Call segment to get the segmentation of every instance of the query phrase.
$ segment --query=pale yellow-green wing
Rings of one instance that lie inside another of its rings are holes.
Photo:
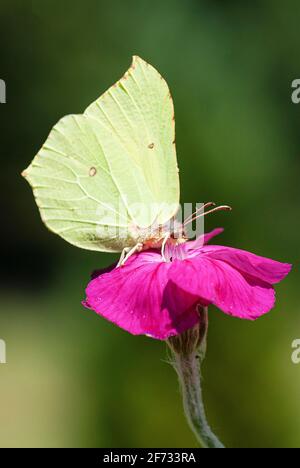
[[[86,109],[83,115],[69,115],[60,120],[52,129],[45,143],[28,168],[23,174],[31,185],[43,220],[49,229],[76,246],[92,250],[107,251],[121,251],[124,247],[135,245],[139,240],[139,228],[146,229],[155,224],[164,224],[177,212],[179,200],[179,180],[175,148],[174,109],[168,86],[159,73],[150,65],[138,57],[134,57],[130,68],[121,79]]]

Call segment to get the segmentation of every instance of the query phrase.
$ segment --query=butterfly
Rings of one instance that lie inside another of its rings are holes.
[[[155,252],[141,252],[125,269],[112,267],[95,273],[86,290],[84,305],[135,335],[145,334],[154,338],[168,341],[178,362],[184,363],[187,356],[188,380],[193,357],[199,347],[201,360],[204,355],[206,327],[202,322],[206,322],[207,306],[212,303],[229,315],[252,320],[269,311],[274,305],[274,293],[272,285],[282,280],[290,272],[291,266],[236,249],[219,246],[201,247],[223,229],[216,229],[210,233],[199,237],[193,242],[186,242],[185,226],[204,214],[204,209],[214,203],[207,203],[181,223],[175,219],[179,206],[179,176],[175,146],[175,124],[173,103],[167,83],[153,67],[135,55],[131,65],[123,77],[87,108],[82,115],[70,115],[63,118],[53,127],[45,143],[23,174],[32,187],[42,219],[48,228],[73,245],[94,251],[122,252],[119,267],[135,252],[152,248],[161,248],[161,256]],[[200,405],[203,421],[195,423],[195,432],[205,441],[204,446],[223,447],[208,427]],[[225,205],[211,209],[206,213],[229,208]],[[0,339],[0,360],[5,351]],[[201,425],[208,429],[203,432]]]
[[[134,56],[130,67],[120,79],[86,109],[82,115],[66,115],[53,127],[46,141],[29,166],[22,174],[31,185],[43,221],[49,229],[77,247],[101,252],[122,252],[120,263],[136,251],[161,247],[169,240],[179,243],[187,240],[182,224],[174,219],[179,208],[179,171],[177,163],[175,144],[175,123],[173,102],[167,83],[155,68],[137,56]]]

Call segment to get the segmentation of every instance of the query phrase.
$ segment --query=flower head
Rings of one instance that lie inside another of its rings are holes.
[[[82,304],[134,335],[143,334],[162,340],[181,333],[195,325],[199,320],[198,307],[213,304],[227,314],[244,319],[253,320],[266,313],[274,306],[275,298],[274,284],[280,282],[290,271],[291,265],[259,256],[243,250],[215,245],[206,245],[211,238],[223,231],[220,227],[198,240],[178,245],[166,244],[164,259],[158,250],[151,250],[138,253],[129,258],[124,266],[98,271],[88,285],[86,291],[86,299]]]

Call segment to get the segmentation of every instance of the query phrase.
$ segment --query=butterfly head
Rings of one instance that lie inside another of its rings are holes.
[[[152,249],[160,249],[164,242],[168,242],[176,245],[187,241],[188,239],[183,224],[176,220],[171,219],[168,223],[155,226],[152,226],[150,230],[140,230],[140,241],[143,245],[143,250]]]

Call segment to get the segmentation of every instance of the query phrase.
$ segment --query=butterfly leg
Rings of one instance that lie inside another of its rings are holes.
[[[122,252],[118,263],[116,267],[123,266],[129,257],[133,255],[133,254],[142,250],[143,245],[142,243],[138,243],[133,247],[125,247]]]
[[[161,254],[164,261],[166,261],[165,254],[164,256],[165,247],[167,242],[170,237],[171,234],[168,232],[167,232],[164,237],[163,240],[161,248]]]

